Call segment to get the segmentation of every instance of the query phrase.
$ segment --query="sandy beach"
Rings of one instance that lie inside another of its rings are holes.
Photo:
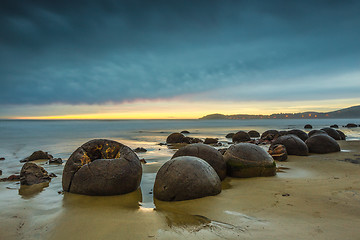
[[[339,141],[342,151],[338,153],[324,154],[312,154],[306,157],[290,156],[287,162],[278,162],[279,171],[275,177],[250,178],[246,179],[226,178],[222,184],[223,190],[219,195],[192,200],[176,202],[152,201],[152,183],[156,172],[162,164],[156,163],[143,165],[143,178],[141,189],[127,195],[106,197],[94,197],[65,193],[61,202],[53,206],[49,200],[41,198],[43,209],[31,209],[31,195],[23,207],[18,208],[10,203],[8,210],[3,210],[0,219],[1,224],[0,233],[1,239],[169,239],[295,239],[356,239],[360,232],[358,226],[360,222],[360,165],[348,162],[352,160],[360,160],[360,141]],[[56,211],[60,207],[63,211]],[[22,191],[31,190],[22,188]]]

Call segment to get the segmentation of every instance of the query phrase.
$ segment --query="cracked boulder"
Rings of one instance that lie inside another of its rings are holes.
[[[63,190],[68,192],[87,195],[116,195],[128,193],[137,189],[140,184],[142,173],[142,169],[140,161],[136,154],[128,147],[115,141],[103,139],[95,139],[84,144],[75,151],[70,157],[66,163],[64,169],[62,182]]]
[[[216,195],[221,192],[221,182],[219,177],[213,168],[205,161],[199,158],[191,156],[180,156],[166,162],[159,170],[156,176],[154,187],[154,196],[158,199],[164,201],[177,201],[194,199],[209,196]]]
[[[215,171],[216,171],[220,179],[223,180],[226,176],[226,164],[221,153],[218,150],[213,147],[201,143],[197,143],[197,144],[188,145],[179,149],[172,157],[172,159],[173,159],[180,156],[192,156],[200,158],[204,160],[213,167]]]
[[[288,155],[290,155],[307,156],[309,152],[308,149],[308,148],[304,141],[299,138],[298,136],[291,134],[287,135],[285,135],[278,138],[272,143],[272,145],[281,144],[285,146]]]
[[[227,165],[227,174],[232,177],[247,178],[251,177],[268,176],[272,176],[276,175],[276,165],[271,155],[261,147],[254,144],[248,143],[240,143],[235,145],[230,146],[224,155],[224,159]]]

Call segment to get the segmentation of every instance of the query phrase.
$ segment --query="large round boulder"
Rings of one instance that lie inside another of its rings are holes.
[[[62,180],[63,190],[74,193],[89,195],[115,195],[128,193],[137,189],[140,184],[142,173],[142,169],[140,161],[136,154],[128,147],[115,141],[103,139],[95,139],[84,144],[75,151],[70,157],[66,163],[63,172],[63,178]]]
[[[312,130],[308,133],[308,137],[310,137],[317,134],[323,134],[328,135],[327,132],[326,132],[322,130]]]
[[[276,175],[276,165],[271,155],[262,148],[254,144],[248,143],[240,143],[235,145],[230,146],[228,150],[224,153],[224,159],[227,165],[227,174],[230,176],[243,178],[265,176],[272,176]]]
[[[306,140],[306,144],[308,147],[310,153],[317,153],[321,154],[334,152],[338,152],[340,151],[340,147],[338,143],[333,138],[328,135],[322,134],[316,134],[318,135],[313,135],[313,136]]]
[[[304,141],[306,141],[308,138],[308,134],[305,132],[301,130],[297,129],[293,129],[293,130],[288,131],[288,134],[293,134],[297,136]]]
[[[191,156],[180,156],[166,162],[159,170],[156,176],[154,187],[154,197],[163,201],[177,201],[194,199],[209,196],[216,195],[221,192],[221,182],[219,177],[213,168],[205,161],[199,158]]]
[[[308,150],[307,146],[304,141],[299,138],[298,136],[291,134],[283,136],[282,136],[276,139],[271,145],[280,144],[284,145],[288,154],[289,155],[293,155],[304,156],[308,155]]]
[[[226,164],[221,153],[216,149],[213,147],[201,143],[197,143],[197,144],[188,145],[179,149],[172,157],[172,159],[182,156],[192,156],[200,158],[204,160],[213,167],[216,172],[221,180],[223,180],[226,176]]]
[[[328,135],[336,140],[341,140],[341,138],[339,134],[335,129],[328,127],[320,129],[324,131],[328,134]]]
[[[344,134],[345,133],[340,130],[336,130],[339,134],[341,138],[341,140],[346,140],[346,135]]]
[[[166,140],[166,143],[183,143],[185,136],[181,133],[173,133],[169,135]]]
[[[20,173],[20,183],[23,185],[30,185],[37,184],[45,182],[49,182],[51,179],[47,171],[42,167],[34,163],[28,162],[23,165],[23,166]]]
[[[248,133],[244,131],[239,131],[232,137],[232,141],[235,143],[239,142],[243,142],[250,141],[251,139]]]
[[[279,132],[276,130],[269,130],[265,131],[263,134],[262,132],[261,139],[264,140],[271,140],[269,141],[276,139],[278,136],[279,138]]]
[[[260,137],[260,133],[254,130],[250,130],[248,133],[251,138],[256,138]]]

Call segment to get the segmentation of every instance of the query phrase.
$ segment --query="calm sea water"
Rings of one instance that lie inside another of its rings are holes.
[[[166,137],[171,133],[186,130],[190,131],[189,136],[201,138],[214,137],[225,143],[229,141],[224,136],[230,132],[256,130],[261,133],[269,129],[285,130],[290,129],[302,129],[306,123],[313,125],[313,129],[318,129],[335,124],[342,126],[352,122],[359,124],[360,119],[328,119],[300,120],[153,120],[101,121],[0,121],[0,157],[6,157],[5,161],[0,161],[0,168],[3,172],[2,178],[14,174],[18,174],[23,164],[18,161],[38,150],[47,151],[55,157],[59,157],[66,160],[77,147],[94,138],[104,138],[118,141],[132,148],[141,147],[147,148],[147,152],[138,154],[140,158],[145,158],[148,163],[143,166],[143,175],[140,189],[135,193],[129,194],[136,207],[138,201],[140,208],[153,209],[154,205],[152,193],[152,189],[157,171],[163,163],[170,159],[176,150],[157,144],[166,141]],[[42,166],[50,173],[54,173],[59,176],[47,184],[37,187],[20,186],[19,182],[0,182],[0,222],[20,217],[28,220],[30,229],[47,229],[52,221],[56,223],[66,213],[65,202],[72,201],[76,203],[74,208],[83,207],[85,202],[93,209],[97,208],[92,198],[75,194],[58,194],[62,191],[61,180],[62,172],[65,162],[61,165],[50,165],[44,161],[36,163]],[[339,127],[348,136],[348,140],[360,140],[360,128],[351,129]],[[116,198],[101,198],[108,205],[117,204],[125,201],[127,197],[120,196]]]

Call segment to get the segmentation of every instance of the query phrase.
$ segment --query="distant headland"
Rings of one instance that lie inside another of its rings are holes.
[[[216,120],[225,119],[234,120],[257,119],[314,119],[337,118],[360,118],[360,105],[356,105],[358,106],[354,106],[330,112],[313,112],[291,113],[277,113],[269,115],[254,115],[244,114],[226,115],[217,113],[204,116],[204,117],[199,118],[205,120]]]

